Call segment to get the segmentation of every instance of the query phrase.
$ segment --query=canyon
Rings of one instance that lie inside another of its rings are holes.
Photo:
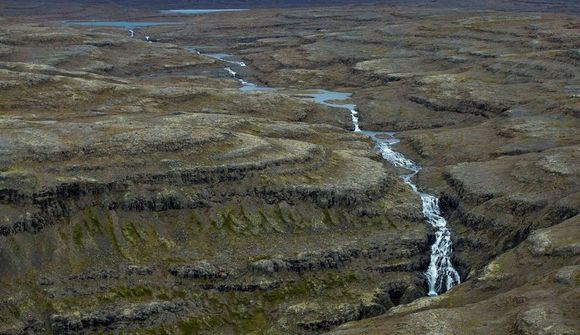
[[[441,1],[428,5],[407,1],[348,4],[322,2],[308,8],[287,2],[264,5],[231,1],[198,8],[249,10],[195,14],[162,10],[195,9],[177,1],[165,3],[120,1],[105,5],[95,1],[48,4],[42,1],[19,2],[8,0],[0,5],[0,334],[443,334],[577,334],[580,329],[580,215],[580,80],[580,22],[575,2],[490,2],[485,6]]]

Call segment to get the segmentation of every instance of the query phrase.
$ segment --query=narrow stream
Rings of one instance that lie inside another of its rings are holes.
[[[230,67],[225,67],[224,70],[228,73],[234,78],[241,84],[240,90],[243,91],[249,92],[250,91],[272,91],[277,90],[274,88],[265,86],[261,86],[250,82],[248,82],[241,78],[236,71],[235,71]],[[221,60],[225,62],[232,63],[233,65],[233,61]],[[214,57],[212,58],[221,59],[211,56],[209,54],[206,56]],[[246,67],[245,63],[244,65],[239,65]],[[243,64],[241,61],[240,63]]]
[[[369,136],[375,143],[377,149],[385,160],[394,166],[409,171],[401,175],[404,182],[416,193],[420,196],[422,203],[422,210],[425,221],[435,228],[435,240],[431,247],[430,263],[425,273],[428,285],[428,296],[434,296],[443,293],[460,283],[460,276],[453,266],[451,259],[453,250],[452,245],[451,233],[447,226],[447,222],[441,214],[438,197],[419,191],[413,180],[414,176],[420,171],[421,167],[401,153],[392,149],[400,141],[395,137],[393,132],[381,132],[365,131],[360,129],[358,113],[356,105],[338,102],[349,99],[352,94],[348,93],[318,89],[299,93],[298,95],[320,104],[331,107],[348,109],[351,115],[354,131]],[[276,90],[275,88],[261,86],[245,81],[229,65],[223,69],[240,82],[242,91],[253,91]],[[246,63],[235,61],[231,55],[221,54],[205,54],[205,55],[231,64],[245,67]]]
[[[431,247],[430,263],[425,273],[428,284],[428,295],[433,296],[443,293],[456,285],[460,283],[460,276],[451,263],[452,251],[452,243],[451,234],[447,226],[447,222],[441,214],[438,197],[419,191],[412,178],[421,170],[420,166],[392,148],[399,142],[392,132],[377,132],[360,130],[358,113],[356,105],[337,102],[349,99],[352,94],[319,89],[293,93],[323,105],[336,108],[344,108],[350,111],[354,131],[367,135],[375,142],[377,149],[385,160],[394,166],[402,168],[410,172],[400,175],[404,182],[415,192],[419,195],[422,201],[422,210],[425,221],[435,228],[435,241]],[[236,60],[233,56],[223,53],[203,53],[207,56],[226,63],[224,70],[241,84],[240,90],[247,92],[258,91],[267,91],[278,90],[275,88],[262,86],[246,81],[235,71],[233,67],[246,67],[246,63]],[[68,24],[91,26],[104,26],[121,27],[128,29],[131,37],[135,36],[135,29],[143,27],[171,24],[180,24],[176,22],[139,22],[117,21],[67,21]],[[223,11],[221,10],[188,10],[168,11],[164,14],[199,14]],[[197,54],[202,54],[196,47],[189,47],[188,50]],[[151,41],[148,35],[145,40]]]
[[[337,104],[336,101],[348,99],[351,95],[350,93],[341,93],[322,90],[310,95],[315,102],[328,106],[348,109],[351,113],[355,132],[360,132],[370,137],[376,144],[378,150],[384,159],[394,166],[410,171],[400,176],[403,180],[415,192],[420,195],[422,202],[422,210],[425,221],[435,228],[435,241],[431,247],[430,263],[425,273],[428,284],[428,296],[435,296],[448,290],[460,283],[460,276],[451,263],[452,249],[451,233],[447,227],[447,221],[441,215],[438,197],[419,191],[417,187],[413,182],[413,178],[422,168],[399,152],[393,150],[393,146],[400,142],[394,136],[394,132],[376,132],[360,130],[356,105],[350,104]]]
[[[379,151],[384,159],[394,166],[406,169],[409,173],[402,174],[401,177],[406,184],[410,186],[413,191],[420,195],[422,203],[422,210],[425,221],[435,228],[435,241],[431,246],[430,263],[425,273],[428,284],[428,296],[434,296],[443,293],[460,283],[460,276],[453,266],[451,260],[453,250],[452,246],[451,233],[447,226],[447,220],[441,215],[438,198],[427,193],[419,191],[412,178],[421,170],[420,166],[406,157],[402,154],[393,150],[393,146],[400,142],[394,137],[394,133],[388,132],[376,132],[364,131],[362,132],[371,137],[375,142]]]

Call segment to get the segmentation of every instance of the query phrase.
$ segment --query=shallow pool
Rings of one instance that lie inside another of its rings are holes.
[[[236,12],[245,11],[248,9],[177,9],[175,10],[161,10],[161,13],[166,14],[179,14],[196,15],[213,13],[228,12]]]
[[[165,22],[143,21],[139,22],[139,21],[135,22],[125,21],[66,21],[67,24],[72,25],[86,26],[103,27],[111,27],[128,28],[126,29],[133,28],[137,28],[157,26],[164,25],[175,25],[181,23],[175,22]]]

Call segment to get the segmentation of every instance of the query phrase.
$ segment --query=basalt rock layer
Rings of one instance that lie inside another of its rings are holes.
[[[577,17],[536,12],[452,11],[434,8],[399,7],[391,8],[375,6],[371,9],[362,7],[313,10],[257,11],[251,16],[238,15],[235,26],[215,16],[204,19],[204,25],[192,26],[187,36],[160,29],[160,37],[172,41],[202,45],[218,34],[224,48],[237,55],[255,70],[245,73],[273,86],[348,88],[358,106],[361,128],[371,130],[395,130],[402,141],[398,148],[424,167],[417,179],[420,187],[441,196],[441,204],[454,234],[455,262],[467,284],[460,286],[451,295],[465,297],[461,305],[445,314],[439,311],[442,305],[419,305],[431,314],[419,314],[407,309],[361,324],[354,323],[344,328],[353,333],[380,332],[397,329],[402,333],[423,333],[430,328],[442,332],[534,333],[540,329],[555,327],[554,333],[577,332],[577,316],[571,316],[564,311],[578,308],[573,299],[530,297],[526,306],[542,315],[541,302],[561,309],[548,308],[554,320],[528,327],[520,318],[505,318],[496,324],[486,323],[478,329],[460,321],[495,307],[494,292],[489,296],[463,291],[493,259],[522,244],[533,232],[569,222],[560,229],[569,230],[572,241],[579,242],[572,232],[579,212],[578,134],[578,41],[575,37],[579,28]],[[562,289],[567,298],[577,296],[577,280],[573,285],[560,287],[557,282],[547,280],[539,284],[547,290]],[[573,253],[545,259],[563,270],[577,263]],[[506,283],[506,289],[515,289],[513,297],[532,288],[519,282],[511,286]],[[543,278],[547,273],[526,265],[521,271],[529,271],[531,278]],[[516,306],[506,306],[502,312],[511,315],[527,312]],[[422,326],[420,320],[439,320],[440,328],[429,322]],[[479,303],[478,312],[466,306]],[[247,33],[241,38],[237,33],[245,28]]]
[[[422,222],[418,199],[381,160],[366,137],[350,132],[350,112],[324,107],[287,94],[275,92],[241,93],[234,80],[223,76],[222,64],[175,44],[149,43],[125,37],[124,33],[88,31],[56,24],[50,27],[17,22],[0,27],[0,38],[5,51],[0,62],[0,283],[0,334],[52,333],[56,334],[113,333],[242,333],[270,331],[300,333],[320,332],[345,322],[384,313],[391,306],[425,295],[423,276],[431,232]]]
[[[181,24],[140,28],[133,39],[121,28],[67,26],[60,21],[30,22],[55,18],[55,14],[0,18],[0,334],[150,333],[265,334],[359,333],[442,334],[578,334],[578,216],[580,207],[579,100],[578,16],[546,13],[559,5],[573,13],[575,4],[535,2],[531,12],[512,11],[518,3],[502,2],[501,12],[422,7],[360,6],[279,10],[273,9],[202,16],[161,16],[149,9],[122,10],[113,16],[136,20],[173,20]],[[454,263],[465,282],[440,297],[427,298],[423,272],[428,265],[432,230],[423,222],[419,198],[398,177],[399,172],[380,159],[368,138],[353,132],[349,111],[324,107],[300,98],[306,88],[324,88],[352,92],[363,130],[397,130],[401,143],[396,147],[424,167],[417,177],[417,186],[438,196],[454,237]],[[191,51],[229,52],[249,65],[235,69],[242,78],[281,89],[277,91],[240,92],[236,81],[223,70],[224,64]],[[108,11],[103,7],[75,7],[71,19]],[[145,43],[144,36],[153,36],[156,43]]]
[[[384,316],[343,326],[332,332],[338,334],[422,334],[430,332],[445,334],[572,334],[578,332],[578,308],[577,245],[578,217],[580,206],[578,92],[579,65],[578,46],[579,21],[577,17],[542,13],[449,11],[425,8],[379,8],[370,11],[360,8],[284,12],[275,17],[264,15],[263,26],[253,31],[255,40],[239,39],[227,25],[208,19],[207,23],[222,27],[221,34],[235,52],[256,69],[255,77],[272,84],[347,87],[358,106],[361,128],[372,130],[396,130],[402,141],[398,148],[424,167],[417,179],[420,187],[440,196],[443,209],[454,234],[455,263],[466,282],[442,297],[426,299],[392,309]],[[544,245],[553,252],[534,251],[536,245]],[[198,29],[198,39],[206,38],[204,29]],[[168,38],[181,38],[167,32]]]

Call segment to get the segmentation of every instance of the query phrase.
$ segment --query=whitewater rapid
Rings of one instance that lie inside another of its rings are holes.
[[[428,295],[433,296],[443,293],[461,282],[459,274],[453,266],[451,259],[453,250],[452,245],[451,233],[447,225],[447,221],[441,214],[438,198],[430,194],[419,191],[412,178],[421,170],[420,166],[400,153],[393,150],[393,146],[400,142],[394,137],[394,133],[366,132],[375,142],[382,157],[394,166],[402,168],[410,172],[400,175],[404,182],[416,193],[420,196],[422,203],[422,211],[425,221],[435,228],[435,241],[431,246],[430,263],[425,273],[428,284]],[[385,135],[389,137],[384,139]]]
[[[453,266],[451,259],[453,250],[451,235],[445,218],[441,214],[438,198],[425,192],[421,192],[412,180],[421,169],[419,165],[392,148],[400,141],[395,137],[393,132],[381,132],[365,131],[360,129],[357,106],[353,104],[342,104],[337,102],[346,100],[351,97],[351,93],[338,92],[319,89],[300,93],[298,95],[328,107],[349,109],[354,131],[368,136],[375,142],[377,150],[381,153],[382,157],[393,166],[401,168],[409,172],[401,175],[402,180],[416,193],[420,196],[422,204],[422,211],[425,221],[435,229],[435,240],[431,247],[430,262],[425,274],[428,286],[428,296],[434,296],[443,293],[460,283],[460,275]],[[261,86],[245,81],[229,65],[223,69],[241,83],[241,91],[252,91],[277,90],[274,88]],[[231,64],[245,67],[246,63],[230,60],[233,58],[226,54],[205,54],[209,56]]]

